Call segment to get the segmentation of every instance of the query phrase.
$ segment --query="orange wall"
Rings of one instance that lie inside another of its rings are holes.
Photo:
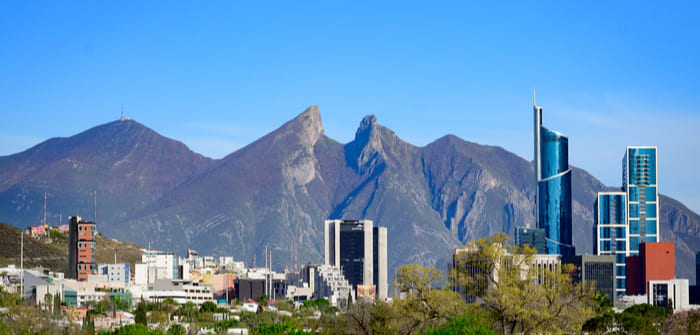
[[[644,270],[643,276],[645,293],[649,280],[669,280],[675,278],[675,246],[673,242],[659,242],[655,243],[646,243],[640,244],[640,255],[644,262],[643,266]]]

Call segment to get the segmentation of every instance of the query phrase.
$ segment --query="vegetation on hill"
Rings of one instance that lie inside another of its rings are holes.
[[[24,234],[24,267],[29,268],[40,266],[51,270],[66,273],[68,264],[68,234],[57,231],[50,231],[51,242],[47,243],[35,239],[28,234]],[[96,245],[95,256],[95,262],[99,264],[114,263],[114,255],[117,254],[117,263],[128,263],[132,265],[141,261],[141,249],[138,245],[105,237],[98,234],[95,238]],[[0,266],[11,264],[20,265],[20,229],[8,225],[0,222]]]

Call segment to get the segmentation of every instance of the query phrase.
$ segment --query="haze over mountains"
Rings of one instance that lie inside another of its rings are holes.
[[[67,223],[67,216],[79,214],[90,221],[94,218],[94,192],[97,191],[97,228],[106,235],[159,249],[182,253],[192,247],[202,254],[230,255],[249,264],[264,264],[263,254],[266,247],[273,251],[273,267],[291,267],[295,244],[299,263],[323,261],[323,221],[328,218],[371,219],[376,225],[388,227],[389,271],[405,263],[436,264],[443,269],[454,247],[467,241],[502,231],[512,236],[516,227],[534,224],[534,171],[531,163],[501,148],[472,143],[451,135],[445,136],[423,147],[417,147],[403,141],[392,131],[378,124],[375,116],[367,116],[361,121],[354,140],[344,145],[324,135],[318,107],[312,106],[292,120],[247,146],[219,160],[209,159],[191,151],[184,144],[164,137],[133,120],[110,122],[68,138],[53,138],[20,153],[0,158],[0,221],[21,227],[42,223],[44,191],[48,194],[47,224]],[[660,195],[661,239],[676,242],[677,277],[694,279],[694,250],[700,250],[700,217],[677,201]],[[578,253],[592,253],[593,206],[596,192],[609,189],[584,170],[573,168],[573,209],[574,241]]]

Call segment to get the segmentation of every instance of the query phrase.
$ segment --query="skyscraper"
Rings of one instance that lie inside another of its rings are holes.
[[[384,226],[374,228],[372,220],[326,220],[324,224],[325,254],[324,264],[340,267],[343,274],[356,291],[361,284],[365,287],[375,286],[376,292],[376,298],[383,299],[387,298],[388,294],[387,263],[387,230]]]
[[[615,270],[616,290],[615,295],[620,296],[625,294],[626,286],[625,279],[625,259],[628,255],[627,244],[627,236],[626,193],[622,192],[599,192],[595,203],[593,240],[594,254],[598,255],[615,256]]]
[[[657,147],[627,147],[623,161],[623,188],[627,194],[628,208],[628,227],[630,255],[638,255],[640,242],[656,242],[660,241],[659,235],[657,177]]]
[[[623,295],[627,292],[638,292],[639,288],[631,287],[627,275],[630,271],[627,257],[639,255],[639,243],[650,242],[659,242],[658,200],[657,181],[656,147],[627,147],[623,160],[623,192],[598,192],[596,203],[594,225],[594,253],[598,255],[615,255],[616,267],[615,271],[617,288],[616,295]]]
[[[559,132],[550,129],[542,125],[542,108],[535,103],[533,107],[534,117],[534,166],[536,183],[536,204],[535,208],[537,228],[544,229],[546,241],[545,249],[547,254],[559,254],[565,256],[573,256],[575,252],[572,237],[571,172],[568,162],[568,138]]]

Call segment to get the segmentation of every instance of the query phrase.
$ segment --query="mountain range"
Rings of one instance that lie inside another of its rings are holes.
[[[67,215],[79,215],[88,220],[96,219],[98,230],[108,236],[163,250],[185,253],[188,248],[197,250],[201,254],[230,255],[249,264],[263,265],[265,248],[272,251],[273,267],[280,269],[308,262],[319,263],[323,261],[323,223],[325,219],[372,219],[376,225],[388,227],[389,271],[405,263],[435,264],[444,269],[454,248],[468,241],[503,231],[513,236],[516,227],[534,226],[534,171],[530,162],[500,147],[476,144],[449,134],[421,148],[405,142],[389,129],[378,124],[375,115],[363,117],[352,142],[342,144],[324,135],[319,109],[312,106],[274,131],[221,159],[211,159],[195,153],[180,142],[166,138],[134,120],[119,120],[98,126],[68,138],[52,138],[21,153],[0,157],[0,220],[18,227],[41,224],[44,211],[44,193],[47,197],[47,224],[67,223]],[[675,199],[660,195],[661,239],[676,242],[676,273],[679,278],[695,278],[694,267],[695,251],[700,249],[700,217]],[[613,190],[583,170],[572,166],[574,244],[580,254],[591,253],[594,200],[598,191]]]

